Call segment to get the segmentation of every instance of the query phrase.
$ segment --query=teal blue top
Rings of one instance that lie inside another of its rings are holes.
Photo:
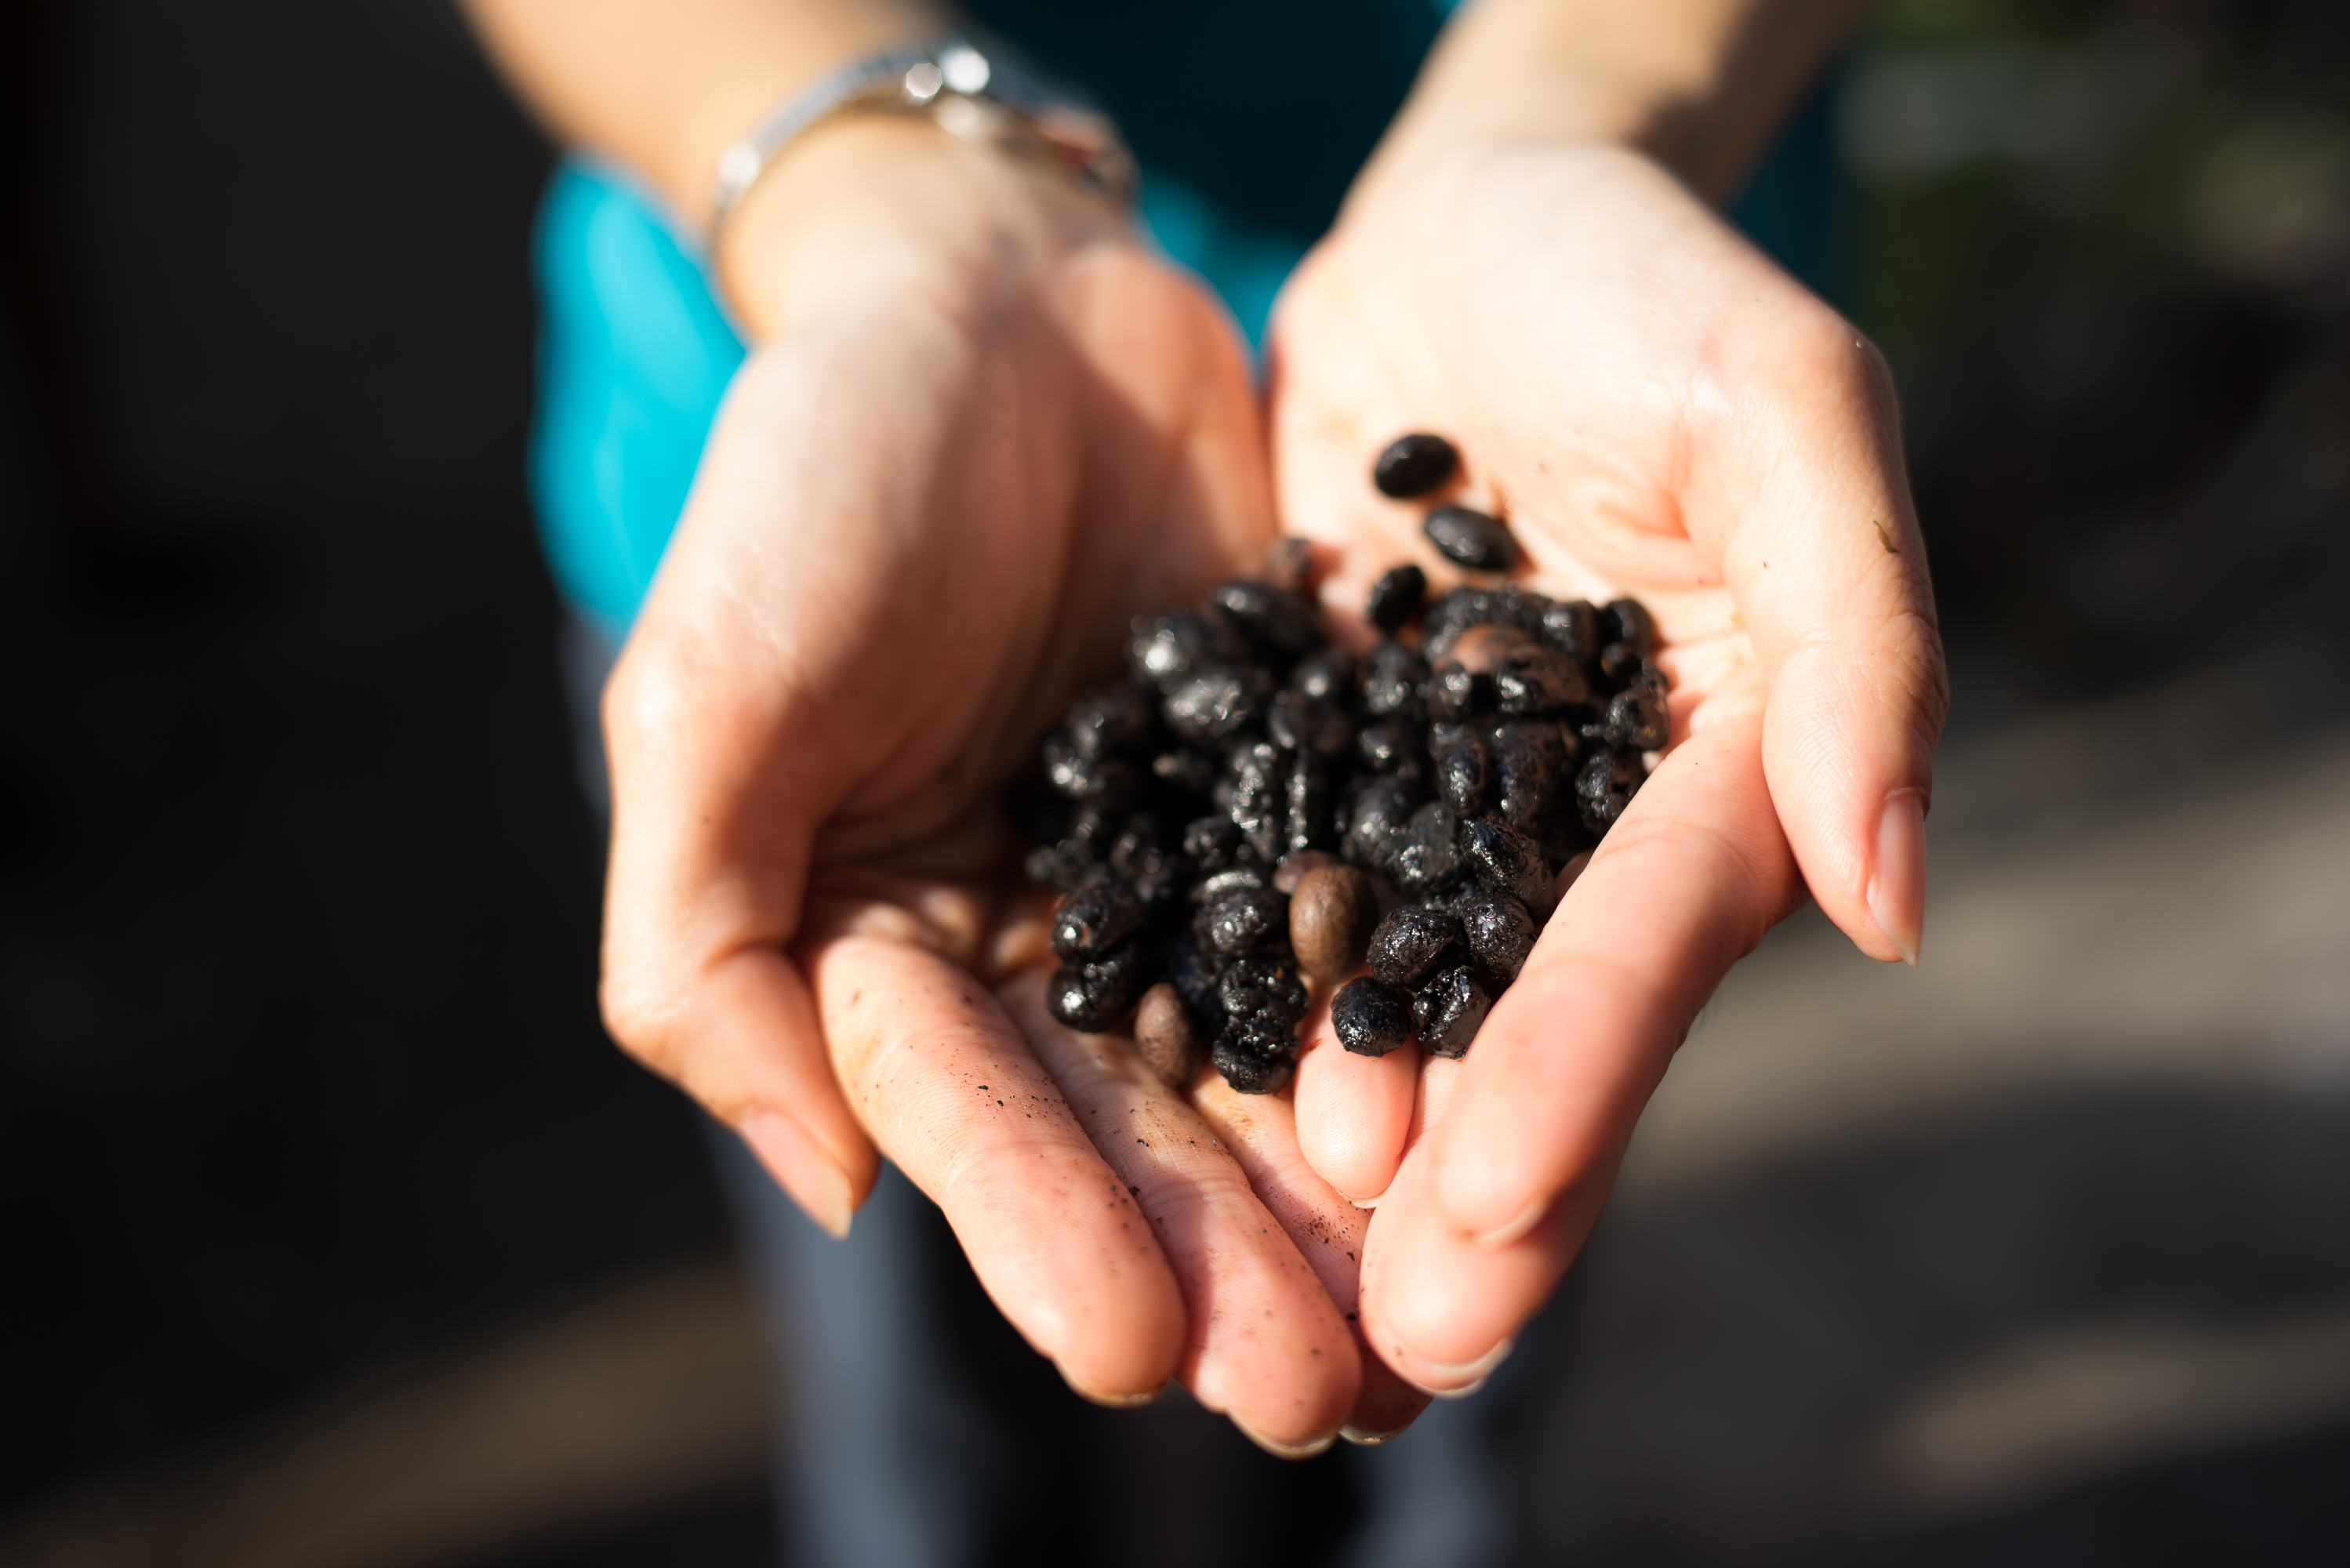
[[[1013,36],[1057,40],[1039,57],[1081,80],[1124,82],[1121,62],[1152,60],[1155,68],[1103,95],[1145,164],[1139,218],[1152,239],[1219,293],[1253,343],[1284,278],[1333,215],[1347,182],[1400,100],[1451,0],[1296,0],[1287,8],[1206,0],[1182,7],[1115,6],[1099,0],[996,0],[977,14]],[[542,304],[538,406],[528,462],[541,537],[559,589],[574,607],[617,639],[634,618],[682,506],[723,393],[746,352],[695,256],[637,186],[621,172],[573,160],[560,166],[542,203],[533,256]],[[1823,106],[1814,103],[1752,184],[1732,216],[1815,287],[1825,285],[1836,192]]]

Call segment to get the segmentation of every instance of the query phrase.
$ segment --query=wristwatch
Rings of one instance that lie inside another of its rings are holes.
[[[889,113],[930,119],[951,134],[1060,169],[1082,187],[1121,208],[1131,204],[1139,188],[1139,170],[1115,125],[1107,116],[1045,86],[993,46],[984,48],[959,32],[918,46],[871,56],[839,68],[791,96],[747,138],[728,147],[718,159],[711,216],[712,236],[785,150],[816,127],[853,113]]]

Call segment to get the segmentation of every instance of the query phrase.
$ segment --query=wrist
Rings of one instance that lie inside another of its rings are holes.
[[[754,340],[767,340],[847,301],[887,295],[940,302],[1028,275],[1070,247],[1125,233],[1115,212],[1055,171],[1035,166],[917,119],[862,114],[821,126],[781,155],[722,227],[710,262],[722,291]]]

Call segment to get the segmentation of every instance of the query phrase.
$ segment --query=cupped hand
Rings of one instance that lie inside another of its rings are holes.
[[[1866,954],[1916,961],[1925,891],[1923,815],[1948,693],[1931,591],[1899,452],[1896,403],[1882,358],[1850,326],[1773,265],[1679,182],[1640,155],[1608,146],[1524,143],[1475,147],[1386,171],[1305,264],[1278,305],[1272,333],[1274,451],[1282,521],[1337,552],[1326,602],[1352,608],[1378,572],[1405,558],[1451,579],[1418,526],[1424,504],[1384,501],[1367,482],[1371,458],[1397,433],[1429,429],[1453,438],[1466,458],[1458,498],[1505,514],[1525,552],[1523,578],[1555,596],[1644,600],[1660,629],[1676,742],[1575,881],[1462,1063],[1350,1057],[1321,1039],[1299,1065],[1295,1111],[1305,1152],[1334,1187],[1377,1204],[1363,1277],[1363,1321],[1379,1355],[1418,1386],[1451,1392],[1478,1383],[1558,1280],[1593,1225],[1638,1115],[1696,1012],[1731,964],[1808,893]]]
[[[728,394],[688,507],[605,697],[616,811],[604,956],[605,1012],[618,1039],[736,1129],[812,1216],[844,1232],[884,1152],[942,1208],[993,1299],[1079,1391],[1111,1403],[1149,1397],[1172,1376],[1276,1449],[1313,1448],[1347,1422],[1384,1432],[1406,1421],[1413,1396],[1382,1371],[1367,1379],[1351,1316],[1356,1246],[1319,1247],[1348,1206],[1314,1184],[1280,1127],[1226,1139],[1112,1043],[1059,1031],[1040,1009],[1041,905],[1003,873],[1016,859],[994,810],[999,791],[1074,693],[1113,670],[1131,615],[1187,600],[1261,552],[1272,528],[1260,417],[1230,325],[1196,286],[1147,255],[1114,217],[1055,178],[915,125],[864,120],[806,144],[754,192],[723,252],[730,289],[762,340]]]

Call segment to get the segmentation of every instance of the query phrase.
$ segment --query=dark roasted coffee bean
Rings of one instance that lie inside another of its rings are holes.
[[[1257,1021],[1241,1021],[1229,1024],[1217,1037],[1211,1053],[1211,1061],[1232,1088],[1242,1094],[1272,1094],[1287,1085],[1295,1072],[1296,1042],[1290,1033]]]
[[[1503,520],[1465,506],[1450,505],[1434,508],[1423,521],[1423,532],[1439,551],[1453,563],[1468,569],[1498,573],[1510,571],[1519,561],[1518,544]]]
[[[1202,907],[1194,919],[1193,929],[1204,950],[1222,959],[1271,945],[1287,937],[1287,899],[1268,888],[1237,890]]]
[[[1206,611],[1180,610],[1135,620],[1129,645],[1129,663],[1135,674],[1156,684],[1164,694],[1196,674],[1211,668],[1243,662],[1249,657],[1248,642],[1228,618],[1212,609]]]
[[[1385,865],[1399,888],[1409,898],[1423,898],[1451,888],[1466,873],[1457,845],[1459,817],[1440,802],[1431,802],[1417,809],[1399,833],[1391,838]]]
[[[1047,737],[1042,749],[1046,776],[1054,788],[1068,799],[1119,815],[1130,808],[1139,794],[1140,778],[1130,765],[1115,758],[1095,758],[1082,753],[1066,732],[1055,732]]]
[[[1173,984],[1163,981],[1145,991],[1138,1008],[1134,1030],[1137,1049],[1146,1063],[1169,1085],[1179,1089],[1187,1088],[1196,1079],[1206,1052],[1201,1033]]]
[[[1461,819],[1482,815],[1487,809],[1496,774],[1492,749],[1482,736],[1465,732],[1437,753],[1432,763],[1435,783],[1440,798]]]
[[[1563,784],[1569,764],[1569,750],[1558,724],[1542,720],[1517,720],[1497,727],[1493,744],[1499,779],[1499,811],[1506,823],[1525,832],[1537,829],[1555,791]]]
[[[1294,689],[1282,691],[1274,698],[1267,715],[1266,732],[1274,744],[1285,750],[1312,752],[1325,758],[1344,755],[1353,742],[1353,723],[1339,706]]]
[[[1137,743],[1148,735],[1154,717],[1155,701],[1151,692],[1131,685],[1120,685],[1081,696],[1070,706],[1064,727],[1077,753],[1089,758],[1102,758]]]
[[[1388,777],[1372,779],[1357,792],[1339,851],[1350,863],[1373,868],[1385,865],[1396,838],[1399,836],[1421,798],[1419,793],[1402,778]]]
[[[1609,702],[1600,727],[1607,744],[1616,750],[1637,753],[1662,750],[1669,732],[1665,702],[1646,684],[1636,684],[1617,694]]]
[[[1538,920],[1546,919],[1555,902],[1551,890],[1552,876],[1540,845],[1530,836],[1496,820],[1465,822],[1461,834],[1461,848],[1478,887],[1491,897],[1516,898]]]
[[[1146,908],[1129,886],[1113,878],[1091,886],[1064,900],[1055,918],[1050,938],[1053,952],[1065,961],[1097,960],[1132,937],[1146,921]]]
[[[1261,742],[1235,750],[1228,760],[1228,813],[1259,858],[1268,864],[1278,859],[1283,850],[1286,828],[1288,766],[1281,752],[1270,743]]]
[[[1602,649],[1598,662],[1599,672],[1603,680],[1613,686],[1619,685],[1636,677],[1641,661],[1641,657],[1631,644],[1614,640]]]
[[[1165,784],[1195,794],[1205,794],[1212,787],[1220,769],[1220,763],[1210,753],[1186,746],[1161,753],[1151,760],[1151,771],[1154,777]]]
[[[1591,695],[1586,679],[1580,666],[1560,654],[1545,649],[1536,649],[1508,660],[1493,676],[1499,711],[1514,715],[1555,715],[1587,703]]]
[[[1443,656],[1453,640],[1473,626],[1493,623],[1491,597],[1483,590],[1463,587],[1450,590],[1427,605],[1422,619],[1423,649],[1431,659]]]
[[[1313,752],[1301,752],[1290,762],[1285,780],[1285,815],[1282,852],[1285,854],[1330,846],[1336,841],[1332,822],[1332,802],[1328,781],[1329,768],[1322,756]]]
[[[1211,1034],[1222,1026],[1222,1004],[1217,986],[1221,971],[1214,957],[1202,949],[1190,930],[1179,934],[1171,947],[1165,977],[1175,986],[1183,1003],[1203,1033]]]
[[[1262,889],[1271,886],[1271,878],[1263,867],[1243,867],[1223,870],[1200,879],[1191,892],[1193,903],[1203,905],[1213,903],[1236,892]]]
[[[1367,975],[1350,981],[1337,992],[1331,1003],[1331,1025],[1342,1046],[1351,1054],[1380,1057],[1408,1043],[1412,1033],[1411,996]]]
[[[1091,805],[1080,808],[1071,815],[1063,840],[1084,846],[1097,858],[1107,858],[1125,819]]]
[[[1378,898],[1369,875],[1352,865],[1334,864],[1314,869],[1298,881],[1288,909],[1290,946],[1302,971],[1318,983],[1335,983],[1360,967],[1371,934],[1378,921]]]
[[[1406,759],[1421,753],[1424,750],[1422,727],[1406,719],[1387,718],[1364,726],[1356,736],[1356,756],[1362,765],[1377,774],[1395,773]]]
[[[1412,1007],[1415,1029],[1426,1052],[1434,1056],[1458,1058],[1466,1053],[1491,1006],[1491,998],[1469,968],[1451,968],[1428,981],[1415,993]]]
[[[1373,467],[1373,483],[1380,493],[1393,499],[1411,499],[1434,492],[1451,479],[1459,465],[1459,452],[1442,436],[1418,431],[1399,437],[1380,452]]]
[[[1366,618],[1374,627],[1392,634],[1408,625],[1424,603],[1428,585],[1425,574],[1419,566],[1406,565],[1393,568],[1381,576],[1373,586],[1367,598]]]
[[[1554,602],[1544,612],[1539,636],[1545,644],[1586,670],[1596,667],[1601,645],[1598,611],[1586,600]]]
[[[1390,717],[1419,718],[1424,714],[1424,685],[1430,673],[1428,664],[1417,650],[1392,640],[1379,643],[1368,658],[1362,682],[1361,701],[1364,712],[1373,718]]]
[[[1356,678],[1356,662],[1352,655],[1342,649],[1326,648],[1302,659],[1291,672],[1290,686],[1315,700],[1334,702],[1345,707],[1352,701]]]
[[[1313,576],[1313,546],[1308,540],[1294,536],[1284,536],[1274,541],[1268,550],[1263,579],[1276,588],[1293,592],[1305,590]]]
[[[1048,982],[1047,1009],[1057,1021],[1079,1033],[1098,1033],[1114,1028],[1132,1007],[1147,979],[1140,950],[1131,943],[1092,961],[1063,963]]]
[[[1491,677],[1454,665],[1438,670],[1427,684],[1428,714],[1432,723],[1451,723],[1493,710],[1495,696]]]
[[[1607,604],[1601,612],[1611,639],[1631,647],[1637,658],[1647,659],[1655,652],[1656,641],[1653,621],[1645,607],[1635,599],[1620,598]]]
[[[1244,955],[1228,963],[1218,979],[1218,993],[1224,1017],[1229,1021],[1257,1019],[1286,1029],[1293,1028],[1305,1014],[1309,1000],[1305,987],[1288,965],[1270,956]]]
[[[1367,946],[1367,961],[1373,974],[1387,984],[1409,991],[1447,962],[1460,962],[1463,934],[1460,920],[1448,910],[1414,903],[1398,908],[1376,927]]]
[[[1646,776],[1638,762],[1607,750],[1595,753],[1584,764],[1575,782],[1581,817],[1586,827],[1595,834],[1604,834],[1622,814]]]
[[[1238,826],[1226,815],[1197,818],[1185,826],[1182,840],[1183,852],[1206,875],[1232,868],[1243,849],[1245,839]]]
[[[1178,682],[1164,700],[1160,711],[1170,729],[1186,743],[1210,748],[1228,741],[1258,722],[1274,684],[1268,673],[1257,668],[1223,668],[1195,674]]]
[[[1516,978],[1537,937],[1539,928],[1524,905],[1513,897],[1496,897],[1479,888],[1458,903],[1457,909],[1473,962],[1492,994],[1497,995]]]
[[[1211,601],[1259,645],[1294,657],[1308,652],[1321,641],[1316,615],[1303,596],[1257,580],[1243,578],[1222,584],[1214,590]]]

